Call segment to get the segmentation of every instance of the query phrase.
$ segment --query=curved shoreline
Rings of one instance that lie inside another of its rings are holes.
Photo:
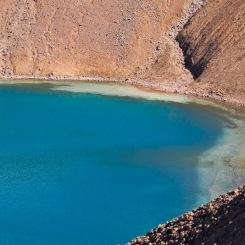
[[[232,97],[228,96],[222,94],[210,93],[210,91],[203,91],[203,89],[196,90],[190,87],[196,82],[176,81],[162,82],[152,82],[143,80],[139,80],[123,78],[119,79],[119,78],[90,77],[83,77],[63,76],[59,77],[55,76],[46,77],[38,76],[15,76],[10,78],[6,77],[0,77],[0,84],[23,84],[27,83],[32,84],[40,84],[45,83],[57,85],[68,85],[76,83],[79,84],[83,83],[90,82],[98,84],[114,84],[120,86],[129,86],[134,87],[143,91],[155,93],[160,93],[165,95],[184,96],[198,100],[208,101],[208,103],[217,104],[224,108],[233,109],[238,112],[245,112],[245,102],[243,101],[237,100]]]
[[[92,77],[84,77],[62,76],[57,77],[57,76],[44,77],[40,76],[15,76],[10,78],[6,77],[0,77],[0,84],[45,84],[62,85],[81,84],[89,82],[99,84],[111,84],[121,86],[127,86],[136,88],[140,90],[154,93],[158,94],[178,96],[183,96],[197,100],[203,101],[207,101],[207,103],[211,103],[214,105],[218,105],[223,108],[226,108],[230,110],[234,110],[238,112],[245,112],[245,102],[228,97],[223,95],[219,95],[214,93],[210,93],[207,91],[204,93],[202,89],[198,90],[191,88],[193,82],[180,81],[158,82],[151,82],[143,80],[139,80],[123,78],[119,79],[119,78]]]

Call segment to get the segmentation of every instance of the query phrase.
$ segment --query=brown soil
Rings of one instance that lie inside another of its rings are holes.
[[[46,77],[53,75],[58,78],[67,75],[76,77],[111,77],[118,78],[135,77],[151,67],[151,63],[160,62],[161,78],[175,80],[180,77],[185,77],[189,78],[189,74],[179,62],[178,46],[173,38],[169,38],[168,32],[171,25],[177,21],[191,1],[187,0],[169,0],[165,1],[153,0],[122,0],[105,1],[97,0],[87,0],[83,1],[77,0],[62,1],[58,0],[0,0],[0,74],[4,77],[12,77],[16,75]]]
[[[178,38],[180,45],[184,51],[186,59],[186,66],[191,70],[196,82],[192,84],[191,90],[202,91],[208,96],[214,96],[229,100],[234,103],[239,102],[245,102],[245,0],[209,0],[205,6],[194,16],[179,34]]]
[[[215,200],[203,206],[169,222],[163,225],[159,225],[157,228],[152,230],[144,236],[137,238],[127,244],[130,245],[149,245],[147,244],[158,245],[170,244],[176,245],[180,244],[197,245],[201,244],[206,245],[214,244],[219,245],[241,245],[245,244],[245,187],[243,187],[219,197]]]

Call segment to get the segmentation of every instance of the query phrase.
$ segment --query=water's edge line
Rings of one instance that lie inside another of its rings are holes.
[[[74,78],[50,79],[44,78],[24,77],[17,77],[14,79],[0,79],[0,85],[6,85],[37,84],[46,84],[53,85],[59,87],[60,90],[62,86],[70,87],[74,88],[84,84],[89,84],[101,86],[105,86],[107,85],[112,86],[115,88],[122,88],[128,91],[132,91],[133,93],[124,94],[117,93],[113,96],[119,96],[137,98],[145,99],[150,100],[156,100],[173,102],[177,102],[196,103],[204,105],[208,105],[219,108],[226,111],[231,111],[237,113],[242,113],[245,112],[238,107],[227,104],[215,99],[203,97],[198,95],[189,94],[178,92],[174,92],[166,90],[159,90],[153,87],[149,87],[143,85],[137,81],[130,80],[125,82],[125,80],[110,79],[98,77],[85,77],[74,79]],[[107,95],[105,90],[102,89],[97,93],[103,95]],[[94,93],[97,91],[92,91],[89,93]],[[134,94],[134,90],[137,92]],[[74,90],[69,92],[75,92]]]
[[[143,91],[149,91],[153,93],[168,95],[181,96],[193,99],[196,101],[202,101],[206,103],[210,103],[224,109],[232,110],[243,113],[245,112],[245,105],[242,103],[235,102],[226,98],[224,99],[220,98],[219,96],[215,96],[215,94],[209,94],[208,96],[201,91],[192,91],[191,88],[185,88],[185,84],[180,83],[178,89],[176,87],[176,81],[170,81],[165,84],[165,82],[161,83],[157,82],[157,83],[139,79],[134,79],[106,77],[93,77],[61,76],[57,77],[35,76],[18,76],[17,75],[10,77],[0,77],[0,85],[3,84],[42,84],[42,83],[54,85],[68,85],[76,83],[85,83],[89,82],[99,84],[112,84],[129,87],[134,87],[139,89]]]

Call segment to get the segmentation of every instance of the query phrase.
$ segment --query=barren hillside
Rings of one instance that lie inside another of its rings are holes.
[[[187,73],[179,63],[178,45],[167,34],[171,25],[182,16],[186,7],[192,1],[186,0],[168,0],[164,1],[154,0],[122,0],[105,1],[101,0],[72,0],[68,1],[52,0],[0,0],[0,32],[0,72],[2,76],[19,75],[33,76],[31,75],[46,76],[52,74],[56,75],[113,77],[118,78],[132,77],[148,68],[160,57],[161,61],[161,78],[174,79]]]
[[[192,18],[182,32],[179,34],[178,38],[186,56],[186,65],[192,72],[196,81],[192,86],[197,90],[202,89],[211,95],[224,96],[235,102],[239,100],[245,102],[245,0],[209,0],[205,6]]]

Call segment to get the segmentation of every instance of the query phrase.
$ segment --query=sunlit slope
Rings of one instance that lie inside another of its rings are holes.
[[[34,75],[43,76],[53,75],[60,76],[64,75],[75,76],[93,76],[122,78],[133,77],[144,77],[145,72],[150,75],[149,70],[158,70],[159,76],[163,79],[175,80],[180,77],[189,78],[189,74],[180,63],[178,46],[169,35],[170,27],[183,15],[190,0],[133,0],[71,0],[67,1],[53,0],[0,0],[0,72],[2,76],[25,75],[30,76]]]

